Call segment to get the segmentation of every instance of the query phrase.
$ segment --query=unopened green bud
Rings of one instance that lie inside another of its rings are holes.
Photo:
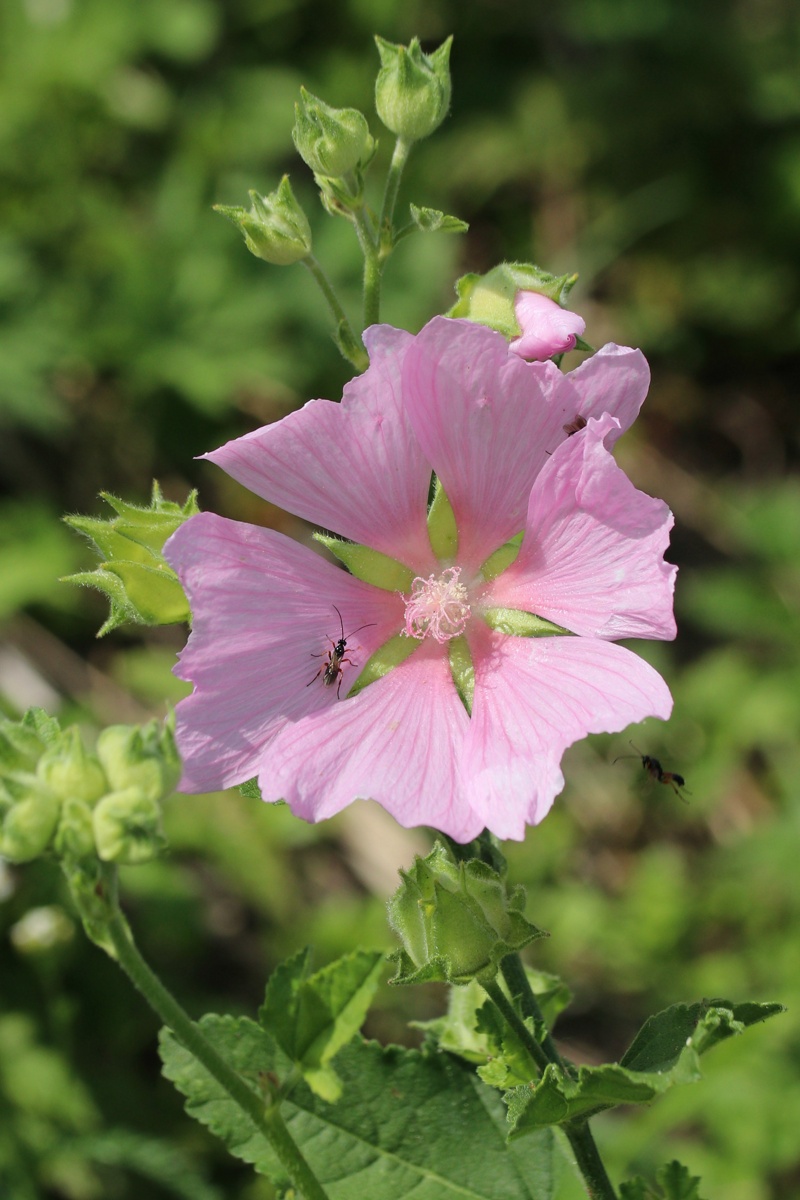
[[[459,299],[446,315],[455,318],[465,318],[497,330],[509,340],[520,338],[522,331],[514,304],[520,292],[536,292],[564,307],[569,292],[579,277],[575,274],[556,276],[531,264],[517,263],[503,263],[483,275],[469,274],[457,280],[456,289]]]
[[[92,815],[95,842],[99,856],[103,861],[129,865],[141,864],[157,857],[166,844],[161,822],[161,811],[159,801],[139,788],[135,786],[108,794],[99,802]]]
[[[0,793],[0,856],[14,862],[25,862],[36,858],[48,848],[57,824],[60,811],[60,801],[53,791],[36,776],[23,772],[14,772],[4,777]]]
[[[45,747],[61,736],[58,721],[39,708],[30,708],[18,722],[0,716],[0,776],[6,772],[19,770],[28,771],[34,768]]]
[[[341,177],[358,167],[362,160],[371,156],[373,143],[366,119],[362,113],[352,108],[337,109],[329,106],[301,87],[301,100],[295,104],[296,117],[292,135],[298,153],[315,174],[327,177]]]
[[[74,726],[66,730],[57,741],[51,744],[42,755],[37,766],[36,775],[62,800],[75,797],[91,805],[109,790],[105,775],[96,756],[89,754],[83,745],[78,728]]]
[[[154,625],[175,623],[189,620],[189,607],[178,578],[163,556],[164,544],[180,525],[198,513],[195,491],[191,493],[184,504],[164,500],[158,483],[154,480],[150,506],[133,505],[105,492],[100,495],[117,514],[109,519],[69,516],[65,522],[88,538],[104,561],[93,571],[68,576],[64,581],[97,588],[109,598],[111,609],[110,615],[99,631],[99,637],[127,621]]]
[[[66,864],[82,863],[96,856],[92,817],[92,810],[84,800],[73,797],[63,800],[58,824],[53,841],[53,849],[60,859]]]
[[[257,257],[275,265],[290,265],[308,256],[311,251],[312,237],[309,223],[291,188],[288,176],[284,175],[276,191],[262,197],[255,190],[250,190],[251,208],[249,212],[243,208],[215,205],[214,209],[232,221],[242,231],[248,250]]]
[[[135,787],[154,801],[159,801],[173,790],[179,779],[181,767],[170,726],[154,720],[141,727],[120,725],[107,727],[100,735],[97,744],[97,755],[113,792]]]
[[[36,954],[46,952],[59,945],[70,941],[74,934],[74,924],[61,907],[53,905],[30,909],[10,930],[10,938],[16,950],[24,954]]]
[[[494,978],[502,958],[544,934],[521,915],[525,900],[524,889],[518,887],[510,889],[498,871],[478,860],[457,863],[442,844],[437,842],[427,858],[417,858],[410,872],[401,871],[402,885],[389,902],[389,921],[403,942],[403,949],[397,952],[398,972],[392,982],[407,983],[441,980],[463,985],[473,978],[484,981]]]
[[[449,110],[451,94],[449,59],[452,42],[452,35],[431,55],[423,54],[418,38],[413,38],[408,47],[391,43],[379,37],[375,38],[382,64],[376,80],[375,97],[376,109],[383,124],[392,132],[410,142],[420,140],[428,136],[440,125]]]

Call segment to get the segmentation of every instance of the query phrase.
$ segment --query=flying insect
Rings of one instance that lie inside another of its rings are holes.
[[[662,784],[669,786],[684,803],[689,803],[683,793],[682,789],[686,790],[685,779],[680,773],[664,770],[660,761],[655,757],[642,753],[631,740],[630,744],[636,753],[632,755],[622,755],[614,759],[614,764],[622,759],[639,758],[644,769],[653,779]]]

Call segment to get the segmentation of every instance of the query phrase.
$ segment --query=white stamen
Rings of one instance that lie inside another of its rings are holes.
[[[420,639],[431,636],[438,642],[443,643],[463,633],[470,616],[467,588],[459,582],[460,568],[452,567],[446,569],[441,576],[430,575],[427,579],[418,576],[412,581],[411,594],[406,602],[404,635]]]

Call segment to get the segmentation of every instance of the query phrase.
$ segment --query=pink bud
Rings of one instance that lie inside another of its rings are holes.
[[[521,290],[516,295],[514,304],[516,318],[521,330],[521,336],[510,342],[510,349],[528,360],[543,360],[573,349],[576,343],[576,336],[582,335],[585,329],[585,322],[578,314],[563,308],[553,300],[537,292]]]

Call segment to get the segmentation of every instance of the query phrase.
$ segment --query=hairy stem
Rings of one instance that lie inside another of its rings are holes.
[[[286,1126],[276,1104],[267,1104],[218,1053],[199,1028],[189,1017],[141,956],[133,940],[126,922],[115,902],[114,913],[109,922],[108,930],[119,964],[154,1011],[180,1042],[201,1064],[248,1117],[259,1132],[268,1140],[303,1200],[328,1200],[327,1194],[317,1179]],[[108,883],[116,890],[116,875]]]
[[[343,354],[358,372],[364,371],[369,364],[369,358],[363,349],[359,352],[359,340],[353,331],[346,314],[330,282],[316,258],[311,253],[302,260],[321,290],[332,314],[338,330],[342,329],[345,334],[345,338],[337,338],[337,344]],[[355,348],[350,352],[346,348],[347,343]]]

